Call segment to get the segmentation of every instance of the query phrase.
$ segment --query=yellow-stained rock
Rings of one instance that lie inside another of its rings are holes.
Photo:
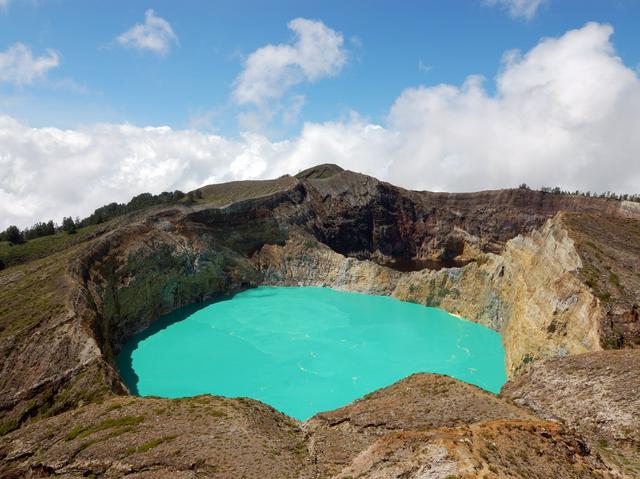
[[[507,243],[503,255],[488,254],[464,267],[402,273],[369,261],[362,261],[344,256],[302,234],[294,235],[283,246],[265,245],[253,259],[265,275],[265,283],[276,285],[315,285],[370,294],[389,295],[402,300],[438,307],[502,333],[506,356],[506,367],[510,377],[524,365],[536,359],[600,350],[599,331],[602,313],[598,300],[576,274],[582,264],[560,214],[546,222],[542,228],[527,235],[518,236]]]

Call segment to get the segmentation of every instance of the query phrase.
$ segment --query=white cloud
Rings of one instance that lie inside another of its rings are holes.
[[[144,24],[136,24],[129,30],[123,33],[116,38],[117,42],[124,46],[136,49],[142,51],[147,50],[163,56],[168,53],[173,43],[177,43],[178,39],[168,21],[156,15],[154,10],[150,9],[145,12],[145,20]]]
[[[418,63],[418,70],[423,73],[427,74],[428,73],[432,70],[433,67],[430,65],[425,63],[421,60],[419,60]]]
[[[59,64],[59,54],[53,50],[48,49],[44,55],[35,58],[30,48],[22,43],[16,43],[0,54],[0,81],[15,83],[19,86],[32,83],[36,80],[44,77],[50,69],[56,68]]]
[[[507,11],[513,18],[522,18],[526,20],[530,20],[534,17],[541,6],[549,0],[484,0],[484,4],[491,6],[499,6]]]
[[[0,10],[3,10],[8,8],[10,1],[11,0],[0,0]]]
[[[601,191],[638,192],[640,181],[640,136],[636,133],[640,109],[640,79],[635,71],[621,63],[610,42],[611,26],[592,23],[557,38],[543,40],[528,53],[508,52],[496,80],[496,93],[487,92],[480,77],[471,75],[462,86],[443,85],[408,88],[396,99],[384,124],[373,124],[355,113],[348,119],[325,123],[306,123],[296,138],[274,143],[263,135],[247,134],[235,140],[191,130],[176,131],[166,127],[147,128],[107,124],[66,131],[53,128],[31,128],[8,117],[0,117],[0,229],[14,222],[22,227],[50,217],[59,220],[62,215],[86,215],[96,207],[111,201],[123,201],[140,192],[193,188],[202,184],[237,179],[278,177],[319,163],[332,162],[409,188],[456,191],[512,187],[524,182],[534,186],[548,185]]]
[[[303,95],[294,95],[291,100],[290,104],[287,109],[284,110],[282,114],[283,123],[286,125],[290,125],[294,123],[298,118],[301,112],[303,107],[306,100]]]
[[[267,45],[258,49],[249,55],[244,64],[244,69],[235,80],[234,97],[239,104],[251,104],[263,107],[267,101],[280,98],[293,86],[304,81],[311,82],[338,74],[348,59],[344,46],[343,35],[333,30],[320,21],[297,18],[288,23],[288,28],[294,32],[295,38],[291,44]]]

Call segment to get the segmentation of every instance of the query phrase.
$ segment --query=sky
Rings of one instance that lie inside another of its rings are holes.
[[[242,179],[263,179],[293,173],[315,164],[330,162],[415,190],[471,191],[528,185],[599,191],[640,193],[640,0],[575,0],[273,1],[196,1],[0,0],[0,229],[70,216],[86,216],[99,206],[114,201],[122,202],[141,192],[186,191],[210,183]]]

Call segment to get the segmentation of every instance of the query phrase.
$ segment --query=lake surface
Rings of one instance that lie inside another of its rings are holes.
[[[497,393],[505,380],[504,353],[500,337],[496,332],[474,323],[459,319],[441,310],[383,297],[336,291],[326,288],[304,287],[281,288],[259,287],[238,294],[229,299],[185,308],[158,319],[151,327],[126,343],[117,360],[123,378],[134,394],[174,398],[207,393],[231,397],[244,396],[260,400],[293,417],[303,420],[319,412],[334,409],[416,372],[434,372],[448,375]]]

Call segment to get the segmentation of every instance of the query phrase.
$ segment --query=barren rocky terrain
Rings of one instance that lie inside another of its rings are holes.
[[[520,189],[458,194],[408,191],[329,164],[292,176],[264,182],[238,182],[201,188],[202,198],[193,203],[151,208],[112,220],[73,240],[0,272],[0,477],[387,477],[638,477],[639,340],[640,266],[640,209],[637,204]],[[261,285],[318,285],[384,295],[442,308],[502,333],[509,379],[499,398],[451,379],[430,375],[415,375],[336,411],[321,414],[301,424],[256,401],[205,396],[180,400],[131,397],[114,366],[114,358],[127,338],[149,326],[157,317],[182,306]],[[435,264],[459,261],[459,268],[418,269],[427,260]],[[406,266],[396,269],[385,266],[396,262]]]

